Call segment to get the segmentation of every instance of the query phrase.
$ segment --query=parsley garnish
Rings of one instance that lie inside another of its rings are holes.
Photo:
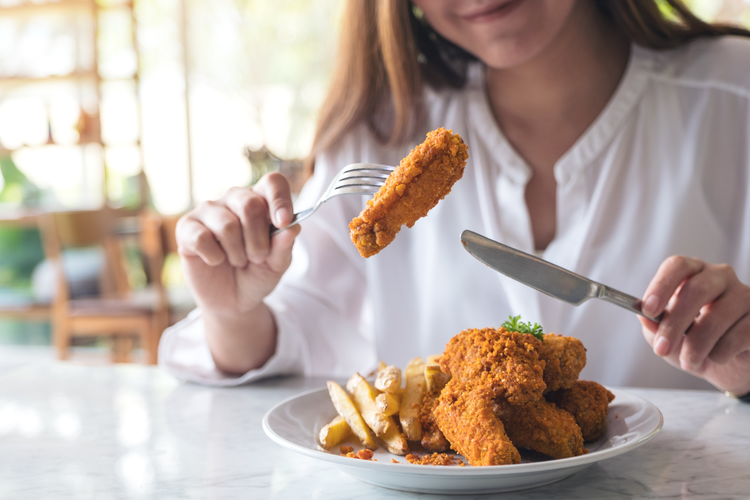
[[[502,327],[509,331],[513,331],[521,333],[527,333],[532,335],[541,341],[543,341],[543,330],[542,326],[535,322],[533,326],[529,323],[520,322],[521,316],[519,315],[517,316],[509,316],[509,320],[504,322],[501,326]]]

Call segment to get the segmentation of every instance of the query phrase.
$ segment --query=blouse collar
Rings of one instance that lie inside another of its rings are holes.
[[[601,113],[569,150],[558,160],[554,168],[557,184],[564,185],[589,165],[607,146],[635,107],[647,85],[654,60],[652,52],[632,45],[626,70],[615,92]],[[504,173],[516,183],[525,185],[531,177],[531,170],[522,157],[518,154],[502,132],[492,113],[485,81],[485,65],[478,63],[470,65],[468,72],[467,87],[478,92],[482,96],[473,112],[477,113],[477,123],[484,128],[482,135],[488,149],[498,161]]]

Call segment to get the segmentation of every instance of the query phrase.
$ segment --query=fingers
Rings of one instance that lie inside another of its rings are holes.
[[[272,250],[266,261],[269,268],[276,272],[283,272],[288,268],[291,262],[292,256],[291,250],[296,238],[301,230],[301,225],[295,225],[273,237],[272,242]]]
[[[299,231],[298,227],[282,232],[271,241],[269,229],[272,217],[277,227],[285,227],[291,222],[293,215],[291,194],[289,184],[281,174],[273,173],[262,178],[253,189],[231,188],[219,201],[204,202],[179,221],[177,236],[180,253],[186,256],[199,256],[208,266],[218,266],[226,260],[232,267],[243,268],[249,263],[261,264],[273,256],[269,265],[277,269],[286,269],[291,258],[290,250]],[[277,251],[285,255],[273,255]]]
[[[681,368],[687,371],[699,371],[707,358],[735,324],[746,314],[747,303],[744,304],[728,289],[720,298],[703,306],[688,335],[684,336],[684,341],[679,352],[679,361]],[[725,348],[731,348],[735,342],[731,342]],[[740,351],[734,351],[735,354]]]
[[[706,322],[715,324],[725,322],[727,318],[719,319],[712,312],[713,308],[727,309],[714,302],[726,291],[728,285],[727,276],[723,273],[704,267],[702,271],[686,280],[672,298],[666,310],[667,311],[659,327],[656,344],[662,348],[665,344],[672,348],[682,335],[689,334],[685,345],[694,345],[697,341],[691,341],[689,337],[697,337],[701,340],[715,342],[719,337],[708,339],[706,335],[716,335],[716,331],[704,327],[698,332],[693,331],[702,315]],[[722,332],[732,324],[724,324]],[[695,353],[690,353],[691,358],[699,356]],[[690,368],[695,368],[691,363]],[[665,353],[669,354],[670,350]]]
[[[730,328],[718,341],[711,351],[708,357],[715,363],[721,365],[725,364],[734,357],[740,353],[750,353],[750,313],[745,315]]]
[[[644,312],[652,316],[665,313],[660,324],[640,317],[645,337],[656,353],[682,369],[702,376],[716,373],[716,365],[725,365],[738,356],[750,350],[750,287],[740,282],[731,266],[707,264],[699,260],[682,257],[671,257],[663,263],[644,295]]]
[[[663,312],[672,296],[682,282],[686,279],[700,272],[704,265],[703,261],[680,256],[673,256],[666,259],[660,266],[644,294],[643,307],[643,311],[647,316],[655,317]]]
[[[178,254],[189,257],[197,256],[206,264],[210,266],[217,266],[224,262],[226,257],[224,252],[211,232],[201,223],[188,215],[178,221],[176,229],[176,237],[178,244]]]
[[[283,175],[273,172],[263,177],[254,187],[254,191],[264,197],[268,204],[268,211],[271,215],[271,219],[274,225],[279,228],[286,227],[292,220],[293,212],[293,208],[290,185]]]
[[[292,221],[292,203],[290,187],[288,182],[281,174],[272,173],[265,176],[251,189],[234,188],[228,191],[222,199],[229,209],[239,218],[243,231],[244,248],[249,261],[255,264],[260,264],[267,259],[271,251],[271,241],[269,229],[272,220],[277,227],[284,227]],[[286,240],[292,235],[287,235],[279,244],[275,244],[273,248],[283,250],[290,247],[294,239]],[[290,233],[296,237],[298,231]]]
[[[225,206],[218,202],[209,201],[202,204],[192,212],[190,218],[199,222],[207,229],[220,246],[224,253],[229,264],[234,267],[245,267],[248,262],[244,247],[242,226],[237,216]]]
[[[660,356],[668,356],[681,336],[688,328],[702,306],[709,301],[704,301],[698,305],[704,283],[694,284],[688,290],[683,290],[691,278],[700,273],[704,266],[703,261],[679,256],[673,256],[664,261],[644,293],[643,312],[654,318],[663,312],[667,311],[658,328],[653,343],[655,353]],[[671,311],[675,307],[679,307],[678,311]],[[721,292],[715,292],[714,298]],[[681,300],[676,300],[679,294]]]
[[[254,264],[262,263],[270,251],[269,212],[267,201],[260,195],[249,189],[233,188],[228,191],[222,199],[226,206],[240,220],[242,231],[243,248],[247,259]]]

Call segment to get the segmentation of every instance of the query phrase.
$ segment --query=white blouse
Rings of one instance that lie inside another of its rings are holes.
[[[290,269],[266,302],[275,314],[279,333],[276,354],[261,368],[235,378],[217,371],[206,342],[199,311],[163,333],[159,354],[161,365],[182,380],[217,385],[235,385],[274,375],[291,373],[346,377],[355,371],[369,372],[379,359],[402,367],[413,357],[441,353],[448,339],[466,328],[497,327],[512,314],[543,325],[545,331],[581,338],[587,349],[588,362],[581,377],[612,386],[707,388],[709,384],[673,367],[655,355],[642,336],[640,324],[632,313],[602,301],[590,301],[577,308],[556,300],[494,272],[467,253],[458,239],[465,228],[528,252],[533,252],[533,238],[524,193],[532,172],[502,134],[493,117],[485,91],[482,67],[476,66],[464,90],[427,92],[428,119],[423,133],[442,126],[460,134],[470,149],[464,177],[456,183],[451,193],[411,229],[403,229],[392,244],[373,258],[362,259],[348,237],[348,222],[364,208],[365,198],[345,195],[331,200],[303,224]],[[557,232],[542,258],[640,298],[663,259],[675,254],[696,257],[712,263],[730,263],[745,284],[750,278],[750,39],[728,37],[698,41],[676,50],[660,52],[634,47],[622,82],[600,116],[553,168],[557,182]],[[411,149],[382,147],[364,127],[358,127],[336,148],[317,158],[315,174],[300,195],[296,208],[307,208],[317,200],[337,171],[349,163],[366,162],[396,165]]]

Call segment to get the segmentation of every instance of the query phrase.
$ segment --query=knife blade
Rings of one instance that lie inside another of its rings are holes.
[[[601,299],[624,308],[658,323],[664,314],[654,318],[642,313],[642,300],[587,278],[539,258],[495,241],[469,230],[464,230],[461,236],[461,240],[466,250],[478,260],[493,269],[536,290],[573,305],[577,306],[592,298]]]

